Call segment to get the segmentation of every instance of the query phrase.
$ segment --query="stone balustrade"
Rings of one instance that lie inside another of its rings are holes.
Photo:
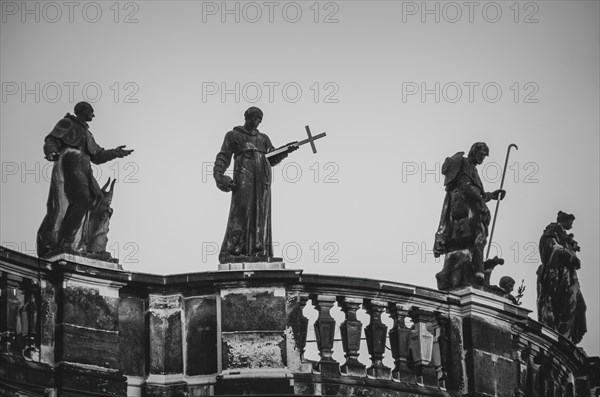
[[[33,395],[50,395],[73,396],[93,392],[95,396],[314,395],[361,396],[545,396],[560,397],[589,395],[599,359],[590,358],[562,336],[528,317],[529,311],[500,297],[472,287],[448,292],[386,281],[308,274],[296,270],[224,271],[162,276],[91,267],[64,260],[50,262],[0,248],[1,363],[0,386],[10,390],[24,390]],[[342,313],[343,321],[337,321],[332,312]],[[343,361],[334,358],[343,350]],[[314,342],[308,336],[312,325]]]

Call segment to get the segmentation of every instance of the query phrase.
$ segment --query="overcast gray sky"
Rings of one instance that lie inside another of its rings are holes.
[[[257,105],[266,113],[260,129],[277,145],[304,138],[307,123],[315,134],[326,131],[328,137],[317,141],[317,155],[304,146],[275,169],[272,198],[274,253],[285,258],[288,268],[301,268],[306,272],[373,278],[433,287],[442,262],[431,254],[444,194],[441,166],[445,157],[468,150],[473,142],[486,141],[492,151],[479,170],[487,190],[497,190],[508,144],[517,143],[519,151],[512,150],[504,186],[508,193],[500,207],[492,251],[507,261],[492,274],[494,284],[505,274],[526,282],[524,305],[535,313],[535,272],[540,261],[536,246],[543,228],[562,210],[575,214],[574,237],[580,242],[582,266],[579,274],[588,309],[588,333],[581,344],[591,356],[599,354],[599,117],[599,3],[594,1],[511,2],[309,1],[288,2],[184,1],[97,2],[1,1],[1,159],[2,165],[0,242],[6,247],[34,254],[36,231],[45,213],[51,165],[43,159],[42,142],[55,123],[80,100],[92,101],[97,116],[90,126],[98,143],[108,149],[123,144],[136,150],[131,156],[95,168],[100,183],[117,176],[108,246],[126,270],[164,274],[216,270],[229,207],[229,195],[217,190],[211,175],[212,164],[227,131],[243,122],[243,111]]]

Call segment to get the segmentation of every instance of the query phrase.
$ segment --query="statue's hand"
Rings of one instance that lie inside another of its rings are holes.
[[[125,157],[129,155],[134,151],[133,149],[129,150],[125,149],[126,145],[121,145],[114,149],[113,150],[116,156],[116,157],[121,158]]]
[[[59,154],[55,152],[51,152],[53,153],[49,153],[45,158],[49,161],[57,161],[59,157]]]
[[[501,200],[505,197],[506,193],[506,191],[502,189],[495,190],[497,191],[492,192],[492,198],[495,200]]]
[[[225,192],[229,192],[235,189],[235,183],[232,178],[226,175],[220,174],[215,174],[215,178],[217,186],[219,189]]]

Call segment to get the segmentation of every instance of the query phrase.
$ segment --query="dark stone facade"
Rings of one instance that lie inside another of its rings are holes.
[[[600,358],[587,355],[564,337],[528,317],[529,312],[502,297],[473,288],[445,292],[408,285],[364,279],[304,274],[291,270],[227,271],[165,276],[139,274],[113,269],[96,268],[67,261],[47,262],[0,247],[0,396],[160,396],[309,395],[389,397],[450,396],[549,397],[588,396],[598,387]],[[384,314],[394,321],[392,326],[381,319]],[[369,317],[366,321],[356,316],[358,311]],[[343,352],[343,360],[336,359],[334,352]],[[307,359],[308,341],[312,352]],[[309,322],[307,311],[315,315]],[[308,336],[311,325],[315,336]]]

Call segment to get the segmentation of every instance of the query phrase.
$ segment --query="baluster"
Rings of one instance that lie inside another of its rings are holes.
[[[415,373],[408,365],[408,360],[410,352],[410,340],[411,330],[406,328],[405,319],[409,312],[401,304],[391,303],[388,306],[388,311],[394,322],[393,326],[389,333],[392,355],[394,359],[395,366],[392,372],[392,378],[397,381],[414,383],[415,377]]]
[[[391,369],[385,366],[382,361],[385,350],[387,331],[387,326],[381,322],[381,315],[387,306],[387,302],[366,299],[364,303],[364,307],[370,317],[370,324],[365,328],[368,350],[371,357],[372,364],[367,370],[367,376],[380,379],[391,379]]]
[[[330,310],[336,301],[336,297],[331,295],[311,295],[312,302],[318,313],[318,317],[314,324],[314,328],[320,357],[320,361],[314,365],[314,370],[326,376],[339,376],[339,363],[332,358],[333,350],[335,327],[336,322],[330,314]]]
[[[424,385],[424,377],[423,373],[424,369],[432,360],[432,356],[434,336],[427,330],[427,323],[433,322],[434,318],[432,313],[413,306],[409,312],[415,327],[411,334],[411,339],[410,344],[414,363],[416,367],[417,383],[419,385]]]
[[[356,312],[360,307],[363,300],[358,298],[344,297],[338,297],[338,303],[345,315],[345,320],[340,326],[340,330],[343,348],[345,353],[346,362],[341,367],[341,373],[345,375],[359,376],[363,377],[366,376],[366,366],[360,362],[358,360],[362,330],[362,322],[357,319]]]
[[[446,376],[444,372],[442,362],[441,345],[442,343],[441,328],[438,323],[434,323],[433,328],[434,334],[433,348],[432,357],[432,361],[435,370],[437,382],[440,388],[445,390],[445,382]]]
[[[290,305],[291,311],[288,317],[288,323],[291,328],[293,335],[295,348],[296,348],[299,354],[301,363],[302,362],[306,361],[304,356],[306,344],[309,319],[303,315],[303,310],[309,298],[307,294],[302,293],[291,298]]]
[[[438,340],[441,357],[441,373],[438,373],[438,384],[441,389],[446,390],[447,387],[452,387],[452,380],[450,380],[450,385],[446,384],[449,377],[448,372],[450,368],[450,359],[449,355],[450,341],[450,318],[439,312],[435,312],[435,318],[439,327],[439,335]]]

